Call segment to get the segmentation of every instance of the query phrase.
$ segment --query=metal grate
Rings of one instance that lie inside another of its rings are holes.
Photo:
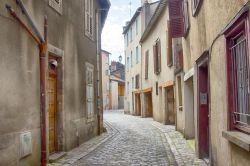
[[[248,63],[249,61],[247,53],[247,43],[245,35],[241,35],[236,38],[232,39],[232,45],[234,45],[230,48],[232,64],[232,72],[233,94],[234,99],[235,99],[233,104],[234,108],[234,121],[236,125],[244,126],[245,127],[250,127],[250,121],[249,100],[249,67]]]

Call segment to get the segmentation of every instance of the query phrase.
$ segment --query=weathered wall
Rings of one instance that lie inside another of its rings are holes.
[[[249,153],[227,141],[226,139],[222,137],[222,132],[227,130],[228,119],[227,118],[228,113],[227,102],[227,86],[226,70],[225,39],[222,34],[214,43],[211,54],[211,58],[209,66],[210,88],[210,135],[211,161],[212,165],[224,166],[225,165],[233,166],[238,165],[250,165]],[[183,40],[184,56],[184,71],[186,72],[194,66],[196,68],[195,62],[202,54],[207,49],[209,49],[213,41],[246,2],[247,0],[234,1],[228,0],[210,0],[208,1],[203,1],[202,5],[196,17],[192,17],[191,5],[189,5],[190,31],[189,29],[188,36]],[[196,92],[194,96],[195,100],[195,121],[197,118],[197,96]],[[198,86],[194,84],[194,90],[195,92]],[[196,126],[196,139],[197,141],[197,123]],[[198,142],[196,142],[196,151],[198,150],[197,146]],[[191,0],[187,1],[191,4]],[[193,81],[197,81],[196,77]]]
[[[111,81],[111,86],[112,100],[112,108],[113,110],[118,109],[118,82],[114,81]]]
[[[110,71],[109,70],[109,54],[108,54],[104,52],[103,51],[101,56],[102,58],[102,87],[103,103],[103,109],[106,110],[104,109],[109,109],[109,85],[110,87],[109,82],[109,72],[108,75],[106,74],[106,70]]]
[[[33,154],[22,161],[23,165],[36,165],[35,163],[40,160],[40,97],[39,90],[40,86],[39,77],[39,50],[36,44],[33,40],[9,14],[4,6],[7,3],[13,6],[18,11],[18,15],[22,15],[20,11],[16,7],[13,1],[4,0],[0,2],[0,37],[1,41],[0,48],[0,92],[0,118],[1,116],[0,125],[0,166],[11,165],[18,165],[20,160],[19,153],[20,142],[19,141],[20,134],[25,131],[31,131],[33,140],[32,145]]]
[[[132,98],[133,93],[132,93],[135,89],[136,88],[132,88],[132,78],[134,78],[134,86],[135,84],[135,77],[138,73],[140,76],[140,82],[141,80],[141,72],[140,74],[141,68],[141,46],[139,43],[140,38],[142,34],[141,29],[142,28],[141,25],[142,17],[140,13],[137,17],[138,21],[138,32],[136,35],[136,22],[135,20],[131,26],[132,28],[132,33],[133,35],[131,43],[130,40],[130,36],[129,34],[129,39],[128,46],[126,46],[126,38],[124,38],[125,40],[125,60],[126,62],[125,69],[126,67],[125,71],[126,79],[125,77],[126,88],[125,95],[124,106],[125,112],[127,112],[131,114],[134,114],[135,112],[133,105],[133,96]],[[138,47],[139,61],[140,62],[136,63],[136,47]],[[132,55],[133,61],[133,65],[131,68],[131,50],[133,53],[133,57]],[[127,62],[127,57],[129,57],[129,62]],[[129,86],[128,88],[127,86],[127,82],[129,82]],[[127,91],[129,87],[129,94],[128,91]],[[128,105],[130,105],[129,107],[128,109]],[[126,32],[129,33],[129,32],[130,31]],[[129,63],[129,67],[128,65]]]
[[[4,0],[0,2],[0,38],[3,39],[0,45],[0,73],[1,77],[0,82],[0,106],[0,116],[5,119],[0,121],[0,165],[37,165],[40,161],[40,102],[39,61],[39,51],[37,45],[18,23],[10,17],[5,8],[5,2],[13,6],[22,20],[26,20],[14,3],[14,1]],[[43,23],[44,15],[48,16],[48,39],[50,44],[64,51],[62,66],[63,70],[63,78],[62,82],[63,86],[63,97],[61,109],[63,117],[61,126],[63,131],[63,150],[67,151],[77,146],[97,134],[97,107],[94,101],[95,109],[94,121],[90,122],[86,122],[86,89],[85,62],[89,62],[95,66],[94,74],[96,72],[97,56],[96,40],[92,41],[84,35],[84,1],[63,1],[63,11],[62,16],[48,5],[48,0],[39,1],[31,0],[33,1],[23,0],[25,5],[40,31],[43,35]],[[23,131],[31,131],[33,143],[32,155],[26,157],[20,160],[19,155],[19,133]],[[97,100],[97,92],[95,89],[95,101]],[[98,7],[95,0],[94,7]],[[97,86],[95,80],[94,90]],[[94,80],[98,79],[95,74]]]
[[[153,116],[154,120],[161,122],[165,121],[164,120],[164,108],[163,103],[166,101],[164,101],[162,96],[164,95],[163,90],[158,89],[159,95],[156,95],[156,82],[158,82],[159,87],[168,81],[173,81],[174,79],[174,72],[173,67],[168,67],[167,63],[168,37],[167,21],[165,20],[168,20],[168,12],[167,8],[165,9],[159,17],[146,39],[142,42],[142,67],[142,89],[153,88],[152,94],[153,102]],[[153,50],[153,46],[157,40],[158,39],[160,39],[161,45],[161,72],[158,76],[154,72],[154,63]],[[145,57],[147,49],[149,51],[148,78],[149,79],[145,80]]]

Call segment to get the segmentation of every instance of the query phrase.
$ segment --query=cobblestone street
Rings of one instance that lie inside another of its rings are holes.
[[[106,112],[104,116],[106,127],[108,132],[99,137],[95,138],[69,153],[66,158],[62,159],[57,163],[51,164],[54,165],[93,166],[97,165],[114,166],[122,165],[126,166],[131,165],[153,165],[157,166],[178,165],[206,165],[203,161],[196,158],[193,152],[187,143],[182,137],[181,134],[175,131],[173,126],[169,126],[163,125],[154,121],[150,118],[142,118],[129,115],[124,115],[121,111],[117,112],[111,111],[113,112]]]

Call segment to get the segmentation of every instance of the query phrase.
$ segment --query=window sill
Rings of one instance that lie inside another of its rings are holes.
[[[250,152],[250,136],[246,134],[239,131],[223,131],[222,134],[223,137],[232,143],[233,143],[244,149],[249,152]]]

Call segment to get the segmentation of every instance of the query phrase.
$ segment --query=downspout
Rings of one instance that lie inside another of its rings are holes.
[[[101,62],[100,64],[100,59],[99,55],[100,56],[99,37],[99,12],[100,11],[96,10],[96,37],[97,41],[96,42],[97,48],[96,52],[97,51],[97,79],[97,110],[98,114],[97,115],[98,129],[97,134],[100,135],[101,133],[101,113],[100,102],[102,101],[100,95],[100,87],[101,89],[100,80],[100,68]]]
[[[43,44],[45,41],[43,40],[45,40],[40,33],[36,27],[36,26],[32,20],[22,1],[23,0],[16,0],[17,5],[21,8],[23,14],[26,16],[29,23],[31,27],[34,31],[35,33]]]
[[[33,23],[31,24],[35,27],[32,28],[35,29],[35,35],[28,26],[26,26],[24,22],[19,18],[14,10],[10,6],[6,4],[6,7],[13,18],[17,20],[17,21],[28,33],[35,41],[38,45],[39,49],[39,53],[40,75],[40,118],[41,138],[41,166],[46,166],[47,162],[47,158],[46,135],[46,101],[45,88],[46,90],[45,83],[46,76],[45,71],[46,63],[47,43],[47,19],[45,16],[44,25],[44,39],[42,39],[41,34],[39,37],[39,34]],[[26,11],[26,16],[30,18]],[[29,21],[32,22],[31,18]],[[25,10],[24,6],[23,7]]]

